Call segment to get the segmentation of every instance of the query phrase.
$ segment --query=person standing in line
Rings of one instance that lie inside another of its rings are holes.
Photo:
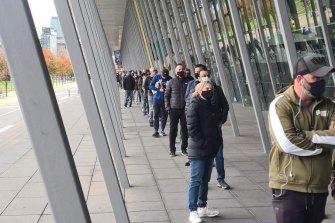
[[[175,144],[178,131],[178,126],[179,120],[181,127],[181,137],[182,135],[181,150],[183,155],[187,155],[188,137],[186,118],[185,111],[185,105],[184,96],[186,91],[187,85],[187,81],[184,75],[184,70],[182,64],[178,64],[175,69],[175,77],[170,80],[167,85],[165,94],[164,98],[165,102],[165,108],[169,111],[170,119],[170,129],[169,136],[170,152],[169,156],[174,157],[176,154],[176,149]]]
[[[272,145],[269,157],[269,187],[272,188],[272,204],[277,223],[321,223],[325,217],[325,209],[328,192],[328,185],[330,184],[332,169],[332,154],[335,147],[335,105],[334,101],[323,96],[326,85],[325,79],[329,73],[334,72],[333,68],[324,65],[324,59],[316,57],[305,57],[300,59],[296,62],[293,84],[280,90],[277,96],[271,103],[269,109],[269,129]]]
[[[149,110],[148,115],[149,123],[150,127],[153,127],[153,117],[153,93],[149,88],[151,82],[154,77],[157,73],[157,69],[153,67],[150,68],[150,73],[147,77],[145,82],[144,83],[144,87],[146,90],[146,95],[148,98],[148,104]]]
[[[212,97],[212,104],[216,104],[217,113],[217,117],[219,125],[218,126],[218,130],[220,133],[221,138],[220,139],[220,143],[215,159],[217,174],[217,187],[227,190],[231,188],[229,184],[225,181],[225,170],[224,166],[223,147],[224,147],[222,135],[222,126],[227,120],[229,109],[229,105],[221,87],[212,82],[214,87],[214,97]],[[189,83],[187,89],[185,96],[186,106],[188,107],[190,100],[190,95],[194,92],[195,84],[203,82],[210,81],[209,77],[209,73],[206,66],[201,64],[197,64],[195,68],[195,76],[198,78]],[[185,162],[185,166],[189,166],[189,162]]]
[[[127,107],[129,101],[129,107],[132,107],[133,93],[133,92],[135,88],[135,80],[133,76],[132,75],[132,71],[129,71],[126,75],[124,79],[123,80],[123,87],[125,91],[125,102],[124,106]]]
[[[166,124],[168,116],[168,113],[165,108],[164,103],[164,96],[167,84],[167,82],[172,79],[169,75],[169,71],[167,69],[163,69],[162,74],[158,74],[154,76],[154,77],[150,83],[149,89],[153,92],[153,105],[154,113],[153,111],[154,117],[154,127],[155,131],[153,135],[153,137],[166,136],[166,134],[164,131]],[[161,118],[161,131],[159,134],[159,122]]]
[[[188,82],[188,83],[184,98],[186,105],[186,111],[190,103],[191,96],[193,93],[197,84],[201,82],[201,78],[199,78],[199,75],[200,71],[205,70],[207,70],[207,68],[206,66],[201,64],[197,64],[196,66],[195,64],[195,79]]]
[[[227,190],[231,188],[225,180],[225,170],[224,166],[223,147],[224,147],[222,135],[222,126],[227,120],[229,109],[229,105],[221,87],[215,84],[214,82],[210,80],[210,76],[208,70],[203,70],[205,71],[200,71],[199,76],[201,80],[201,82],[205,82],[210,81],[212,82],[214,91],[214,95],[212,98],[212,104],[215,105],[216,115],[217,120],[218,124],[218,130],[220,134],[220,142],[215,159],[215,165],[217,172],[217,187]]]
[[[142,86],[142,80],[141,73],[137,71],[136,71],[134,76],[135,80],[135,87],[134,94],[135,104],[141,103],[141,87],[139,86]]]
[[[145,87],[145,83],[147,76],[148,78],[148,73],[149,71],[145,69],[143,69],[142,74],[142,84],[141,88],[143,93],[143,98],[142,111],[144,115],[147,115],[149,112],[148,100],[147,91]]]
[[[188,189],[188,207],[190,212],[189,217],[189,221],[192,223],[198,223],[202,222],[202,217],[214,217],[218,215],[219,211],[207,207],[208,184],[211,178],[211,176],[213,161],[220,143],[220,134],[217,127],[219,123],[217,122],[216,113],[216,108],[212,104],[212,98],[214,94],[213,84],[210,82],[203,82],[196,85],[187,114],[187,125],[189,133],[189,140],[188,155],[190,162],[190,177]]]

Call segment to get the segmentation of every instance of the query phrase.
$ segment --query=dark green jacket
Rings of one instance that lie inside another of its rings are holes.
[[[329,130],[330,121],[335,121],[335,105],[333,101],[328,98],[315,99],[308,109],[299,105],[299,100],[294,91],[293,86],[289,86],[281,91],[279,95],[274,99],[270,105],[269,112],[269,126],[272,146],[269,157],[269,187],[279,189],[285,189],[309,193],[321,193],[328,192],[328,186],[330,182],[332,167],[332,153],[335,146],[335,129]]]

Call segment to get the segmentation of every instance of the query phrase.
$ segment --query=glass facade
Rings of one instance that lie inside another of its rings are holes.
[[[218,48],[221,54],[221,59],[224,65],[224,75],[229,85],[229,91],[233,102],[240,103],[244,106],[252,106],[248,83],[241,56],[237,38],[244,40],[247,47],[247,53],[249,57],[253,76],[262,110],[267,110],[270,103],[279,89],[291,84],[293,72],[289,67],[287,51],[282,36],[283,31],[279,29],[278,15],[274,0],[239,0],[233,1],[238,9],[239,21],[242,26],[242,33],[236,33],[234,27],[229,5],[229,0],[187,0],[190,4],[197,38],[192,38],[190,30],[190,24],[187,20],[183,0],[176,0],[177,5],[192,62],[194,66],[198,61],[195,51],[194,41],[198,39],[203,58],[210,71],[215,82],[220,84],[217,63],[214,56],[213,47]],[[330,63],[327,52],[335,53],[335,0],[320,0],[322,4],[319,8],[317,0],[285,0],[289,23],[294,42],[296,57],[311,56],[323,57],[327,63]],[[166,0],[170,17],[172,21],[177,44],[180,58],[184,60],[183,54],[171,4],[171,0]],[[214,27],[218,44],[212,45],[206,21],[211,21]],[[334,80],[330,74],[327,83],[327,95],[334,97]],[[325,16],[325,23],[330,35],[324,38],[321,22],[321,15]],[[207,1],[210,12],[210,20],[205,17],[202,1]],[[331,47],[325,47],[325,38],[330,41]]]

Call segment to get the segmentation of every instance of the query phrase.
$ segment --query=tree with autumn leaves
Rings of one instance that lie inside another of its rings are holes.
[[[70,61],[68,57],[64,54],[57,58],[49,49],[45,48],[43,48],[43,53],[46,63],[49,73],[52,76],[72,76],[73,74],[72,66]]]
[[[43,48],[42,50],[47,66],[50,75],[53,76],[73,76],[73,72],[71,63],[67,56],[64,54],[57,58],[54,55],[49,49]],[[6,59],[7,58],[3,55],[5,54],[0,53],[0,81],[9,81],[10,79],[10,74]]]
[[[1,53],[0,54],[0,81],[6,81],[10,80],[9,71],[7,63],[5,56]]]

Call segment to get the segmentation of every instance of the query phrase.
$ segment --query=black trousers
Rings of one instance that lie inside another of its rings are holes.
[[[175,144],[178,131],[178,124],[180,120],[181,128],[181,135],[182,139],[181,148],[182,151],[186,151],[188,144],[188,135],[186,119],[185,110],[183,109],[171,109],[169,114],[170,116],[170,130],[169,134],[170,148],[170,152],[174,152],[176,151]]]
[[[272,189],[273,194],[272,204],[276,219],[276,223],[321,223],[325,217],[325,209],[328,193],[306,193],[298,192],[290,190],[284,190],[276,189]],[[277,197],[273,195],[280,195],[282,196]]]

